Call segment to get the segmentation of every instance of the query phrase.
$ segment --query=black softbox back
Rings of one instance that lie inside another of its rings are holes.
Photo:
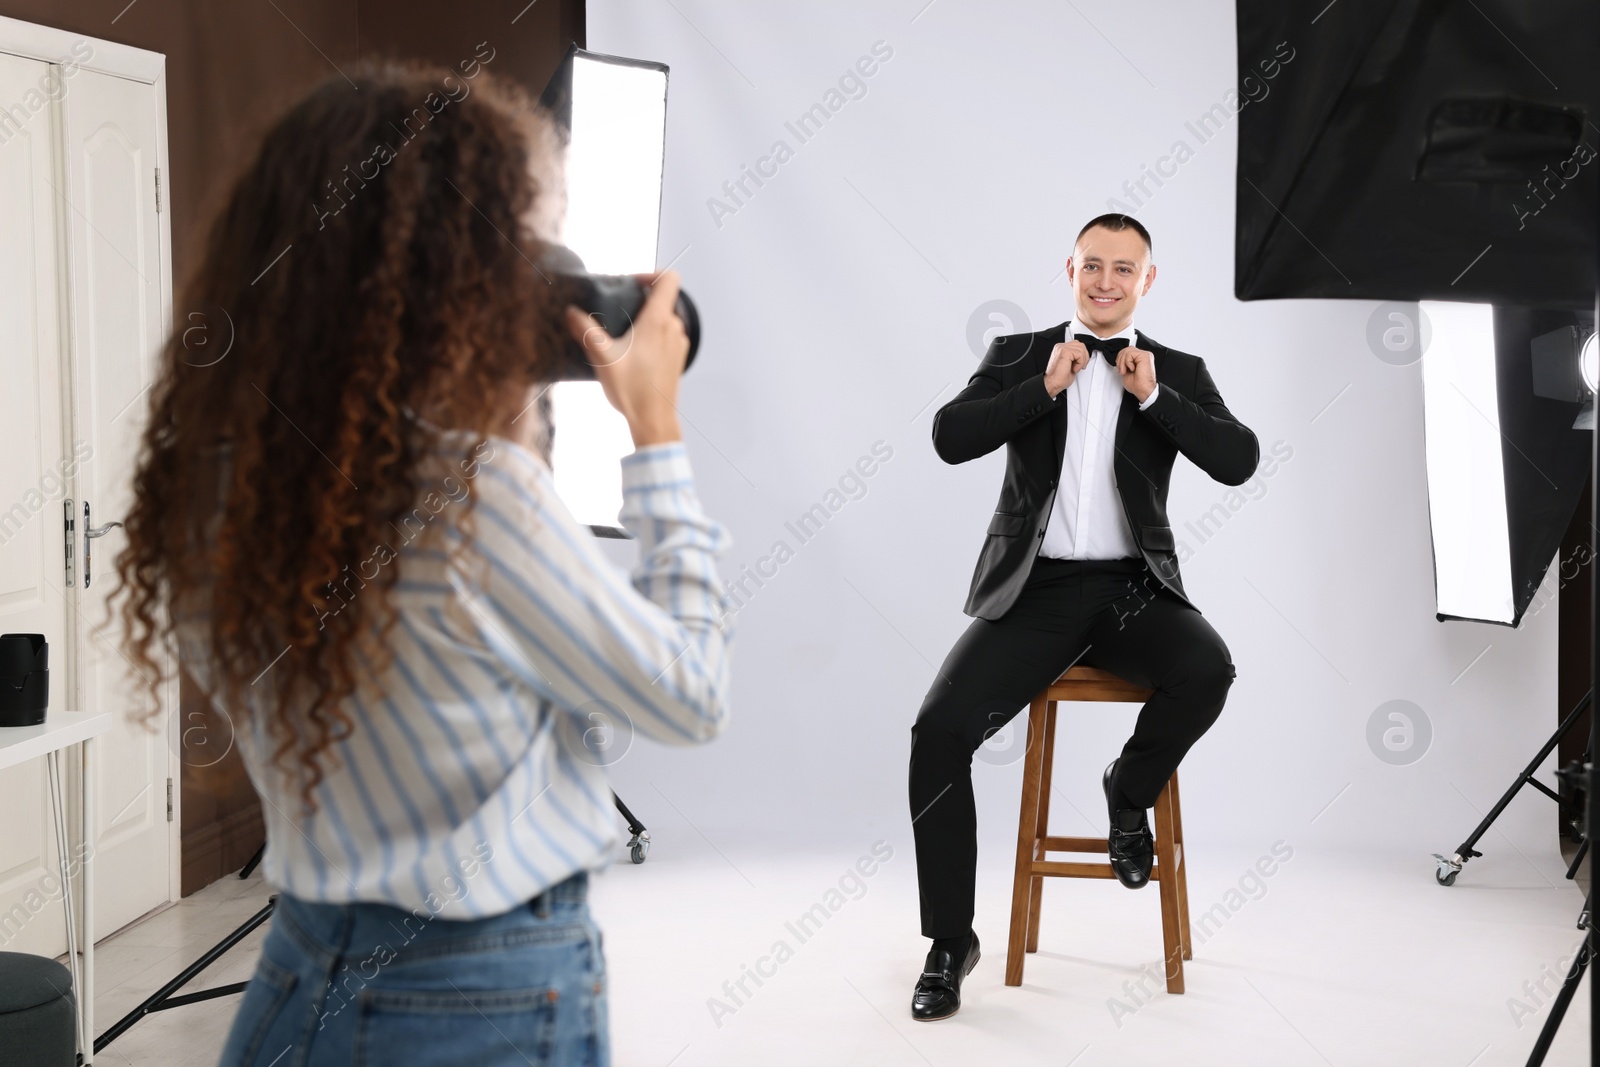
[[[1502,458],[1512,583],[1513,626],[1518,624],[1531,604],[1559,547],[1590,473],[1591,430],[1573,428],[1582,403],[1538,396],[1534,389],[1532,340],[1550,331],[1574,324],[1584,337],[1593,331],[1593,313],[1496,306],[1494,310],[1495,356],[1499,427],[1503,442]]]
[[[1244,106],[1239,117],[1235,292],[1238,298],[1354,298],[1388,300],[1447,300],[1589,310],[1594,306],[1599,82],[1600,5],[1587,0],[1309,0],[1237,0],[1240,85],[1286,41],[1295,54],[1271,82],[1269,94]]]

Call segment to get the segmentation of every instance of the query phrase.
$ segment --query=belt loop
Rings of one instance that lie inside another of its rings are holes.
[[[530,908],[535,916],[541,919],[548,919],[551,915],[551,895],[548,888],[530,901]]]

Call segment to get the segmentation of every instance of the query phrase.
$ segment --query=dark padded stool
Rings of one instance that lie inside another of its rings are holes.
[[[74,1067],[76,1060],[76,1007],[68,969],[54,960],[24,953],[0,952],[0,1045],[7,1063],[27,1064],[31,1067]]]

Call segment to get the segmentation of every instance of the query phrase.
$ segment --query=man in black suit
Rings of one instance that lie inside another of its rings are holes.
[[[979,958],[973,930],[977,819],[971,782],[971,755],[1049,683],[1075,663],[1098,667],[1155,690],[1139,714],[1133,735],[1105,773],[1111,865],[1123,885],[1139,889],[1149,880],[1154,846],[1146,813],[1187,751],[1218,717],[1235,674],[1228,648],[1184,593],[1165,503],[1174,459],[1180,452],[1217,481],[1234,486],[1249,480],[1259,460],[1257,437],[1228,411],[1201,358],[1160,345],[1132,327],[1135,307],[1156,279],[1149,233],[1136,219],[1115,213],[1095,218],[1081,230],[1066,269],[1076,298],[1074,319],[1045,331],[996,337],[965,389],[937,412],[933,426],[934,449],[948,464],[965,462],[1007,446],[1006,474],[963,611],[975,619],[951,650],[923,702],[912,731],[909,795],[916,847],[922,934],[934,940],[914,993],[912,1013],[918,1020],[944,1019],[959,1009],[961,982]]]

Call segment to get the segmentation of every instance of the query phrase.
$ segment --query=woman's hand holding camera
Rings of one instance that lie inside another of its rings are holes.
[[[574,336],[581,342],[609,403],[627,419],[635,448],[682,439],[676,408],[678,388],[686,362],[689,343],[685,327],[674,311],[680,284],[677,272],[671,270],[636,276],[651,289],[630,330],[619,338],[611,338],[595,318],[572,305],[566,309],[568,324]]]

